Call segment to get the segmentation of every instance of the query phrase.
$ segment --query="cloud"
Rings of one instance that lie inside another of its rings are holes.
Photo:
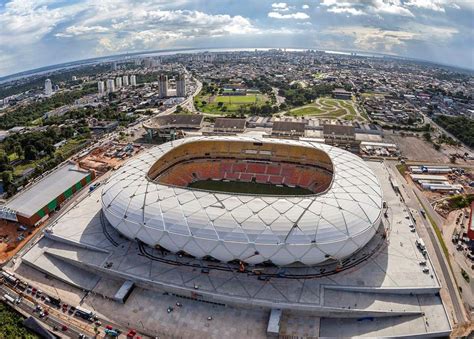
[[[340,43],[339,48],[344,49],[355,49],[367,51],[374,51],[384,53],[398,53],[406,51],[407,43],[416,41],[442,45],[451,39],[453,35],[458,33],[457,29],[450,27],[437,27],[418,24],[408,24],[404,30],[384,29],[376,27],[351,26],[341,27],[333,27],[326,29],[323,33],[333,37],[339,38]]]
[[[89,34],[93,34],[104,33],[108,32],[111,30],[109,28],[101,26],[78,26],[72,25],[74,26],[67,27],[67,28],[64,32],[55,34],[56,37],[71,37]]]
[[[445,12],[445,8],[461,9],[461,6],[459,4],[463,3],[462,6],[466,6],[469,7],[469,3],[471,3],[471,7],[474,7],[473,2],[469,0],[464,2],[461,1],[457,3],[451,0],[409,0],[405,2],[405,6],[413,7],[421,9],[434,11],[439,12]]]
[[[23,70],[57,63],[118,53],[166,48],[219,47],[250,47],[271,45],[275,47],[308,47],[308,40],[315,46],[331,46],[335,49],[359,49],[401,53],[465,65],[472,68],[472,17],[474,13],[474,0],[336,0],[302,1],[273,0],[262,6],[255,6],[255,0],[240,0],[239,7],[251,9],[248,17],[227,4],[233,1],[157,0],[132,1],[126,0],[6,0],[0,0],[0,74],[8,74]],[[372,27],[354,26],[354,22],[363,23]],[[337,25],[332,26],[336,19]]]
[[[328,7],[328,12],[339,13],[343,13],[355,15],[372,14],[381,15],[385,14],[403,16],[414,17],[413,13],[408,8],[404,7],[402,2],[399,0],[354,0],[348,1],[342,0],[322,0],[321,5]]]
[[[339,7],[335,6],[337,7],[332,7],[328,9],[328,12],[337,13],[345,13],[350,14],[356,16],[360,15],[364,15],[368,14],[363,11],[355,8],[349,7]]]
[[[281,3],[272,3],[271,7],[276,10],[287,10],[288,8],[288,4],[283,2],[279,2]]]
[[[278,12],[269,12],[268,15],[268,17],[276,19],[282,19],[286,20],[290,19],[301,20],[305,20],[311,18],[306,13],[300,12],[293,13],[287,14],[282,14]]]
[[[152,49],[174,46],[178,40],[181,43],[197,38],[206,37],[210,38],[231,35],[255,34],[260,32],[248,19],[238,15],[233,16],[225,14],[209,14],[199,11],[177,9],[173,10],[161,9],[161,6],[155,6],[145,2],[132,4],[124,1],[118,4],[114,3],[98,2],[92,9],[83,14],[80,20],[56,33],[56,37],[64,39],[78,37],[84,39],[99,40],[95,50],[100,56],[112,52],[120,51]]]

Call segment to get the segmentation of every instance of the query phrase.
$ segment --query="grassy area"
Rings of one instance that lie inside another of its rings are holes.
[[[40,160],[36,160],[34,161],[28,161],[24,163],[18,165],[14,167],[13,175],[16,177],[20,177],[23,173],[25,171],[29,169],[34,168],[36,167],[39,161]]]
[[[248,94],[250,95],[228,96],[224,96],[218,95],[220,96],[215,97],[214,102],[216,103],[221,102],[228,105],[235,105],[261,103],[265,102],[266,100],[265,96],[264,96],[260,94]]]
[[[354,102],[350,100],[335,99],[329,98],[322,98],[311,104],[295,108],[285,114],[288,116],[314,116],[320,118],[335,119],[342,118],[346,120],[354,120],[359,119],[359,115],[354,106]]]
[[[345,120],[349,120],[350,121],[355,120],[357,116],[352,114],[348,114],[350,115],[346,115],[342,118]]]
[[[405,174],[408,170],[408,168],[406,164],[400,164],[396,165],[397,170],[398,170],[403,177]]]
[[[31,332],[22,325],[23,318],[17,313],[13,310],[7,305],[0,301],[0,338],[17,338],[28,339],[39,338],[37,335]]]
[[[339,103],[342,107],[348,109],[350,113],[350,115],[356,116],[357,114],[356,110],[355,109],[352,101],[339,101]]]
[[[443,250],[444,254],[446,257],[448,261],[450,268],[451,266],[451,264],[449,258],[449,252],[447,247],[445,243],[441,232],[438,226],[434,220],[429,213],[426,213],[427,216],[434,230]]]
[[[19,157],[17,153],[12,153],[8,155],[8,158],[10,162],[14,161],[18,159],[19,159]]]
[[[41,117],[39,118],[38,118],[32,121],[30,124],[34,126],[40,126],[42,124],[43,120],[43,118]]]
[[[451,210],[461,209],[470,206],[471,202],[474,201],[474,194],[468,194],[466,195],[456,195],[449,198],[448,199],[449,206]]]
[[[424,210],[427,218],[432,226],[434,230],[442,249],[447,261],[451,271],[453,275],[453,277],[455,277],[453,269],[451,263],[448,249],[444,241],[443,236],[438,226],[434,220],[428,212],[421,200],[415,195],[417,197],[418,201]],[[432,245],[436,246],[436,243]]]
[[[325,73],[319,72],[316,73],[315,74],[314,72],[313,77],[317,79],[321,79],[325,77],[326,76]]]
[[[244,106],[248,107],[254,105],[261,106],[265,104],[268,100],[266,96],[262,94],[249,94],[247,95],[226,96],[220,95],[216,96],[204,95],[198,95],[195,100],[195,104],[199,111],[207,113],[216,114],[221,114],[234,113],[238,112],[240,107]]]
[[[78,148],[88,140],[84,139],[70,139],[62,146],[58,148],[55,152],[57,154],[61,154],[65,157],[68,157],[75,153]]]
[[[276,195],[307,195],[314,194],[309,190],[304,188],[296,187],[276,186],[278,185],[260,183],[246,182],[231,182],[208,180],[202,180],[190,184],[188,187],[206,190],[236,193],[253,194]]]
[[[309,106],[303,106],[290,111],[289,114],[290,115],[304,116],[309,115],[320,115],[324,113],[325,113],[325,111],[316,107],[312,105],[307,105]]]

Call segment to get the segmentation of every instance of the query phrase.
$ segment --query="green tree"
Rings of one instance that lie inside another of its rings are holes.
[[[427,142],[431,142],[432,139],[431,134],[430,132],[425,132],[424,134],[423,132],[423,137]]]
[[[27,145],[25,148],[25,159],[28,160],[36,160],[38,157],[38,152],[34,145]]]

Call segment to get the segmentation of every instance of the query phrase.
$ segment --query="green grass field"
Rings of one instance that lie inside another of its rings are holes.
[[[258,94],[249,94],[251,95],[239,96],[217,96],[214,100],[215,103],[222,102],[226,104],[243,104],[264,103],[266,100],[265,96]]]
[[[320,115],[326,112],[325,111],[314,106],[309,105],[307,106],[303,106],[299,108],[297,108],[291,111],[291,115],[305,116],[306,115]]]
[[[214,191],[233,193],[255,194],[270,195],[309,195],[314,194],[310,190],[298,187],[293,187],[279,186],[271,184],[256,183],[250,182],[231,182],[208,180],[203,180],[192,183],[187,187],[193,188]]]
[[[198,95],[195,100],[195,104],[198,110],[205,113],[224,115],[228,113],[233,113],[238,112],[240,106],[250,106],[255,104],[259,106],[264,105],[268,99],[265,95],[261,94],[247,94],[249,95],[228,96],[220,95],[212,97],[208,95]],[[222,103],[220,107],[218,103]],[[206,103],[203,105],[203,101]]]
[[[341,118],[347,120],[363,120],[363,116],[358,114],[356,109],[352,100],[346,100],[327,98],[321,98],[311,104],[295,108],[286,113],[287,116],[312,116],[320,118],[333,119],[337,119]]]

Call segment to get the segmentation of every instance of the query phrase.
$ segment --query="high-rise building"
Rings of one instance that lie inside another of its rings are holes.
[[[121,77],[117,77],[115,80],[115,83],[116,89],[120,89],[122,86],[122,79]]]
[[[124,75],[122,78],[122,82],[123,86],[128,86],[129,84],[129,80],[128,75]]]
[[[155,59],[151,58],[145,58],[144,61],[144,67],[147,68],[152,68],[157,66],[157,63]]]
[[[112,67],[111,67],[113,71],[116,71],[118,69],[117,62],[113,62],[112,65]]]
[[[137,84],[136,79],[136,75],[131,75],[130,78],[130,83],[132,86],[136,86]]]
[[[98,84],[98,94],[99,96],[103,96],[105,93],[105,85],[104,81],[99,81]]]
[[[179,73],[181,74],[178,74],[176,82],[176,96],[179,97],[185,97],[186,95],[186,78],[184,73]]]
[[[159,80],[159,96],[160,98],[164,98],[168,96],[168,79],[167,75],[161,74],[160,73]]]
[[[51,96],[53,91],[52,88],[52,83],[50,79],[46,79],[45,82],[44,88],[44,92],[46,96]]]
[[[107,92],[110,93],[115,92],[115,83],[114,79],[108,79],[107,82]]]

